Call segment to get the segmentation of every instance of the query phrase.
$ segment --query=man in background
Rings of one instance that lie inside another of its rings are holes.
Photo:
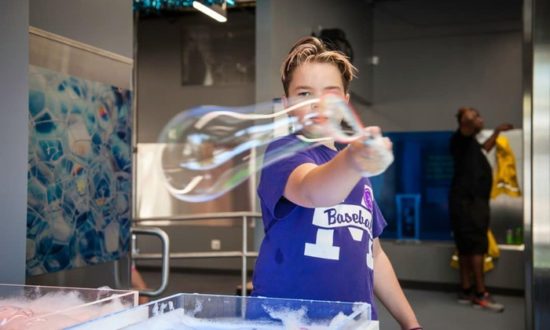
[[[497,312],[503,312],[504,306],[496,302],[487,291],[485,285],[483,268],[484,256],[488,248],[487,231],[489,227],[490,215],[489,201],[492,185],[492,169],[482,149],[488,152],[494,147],[499,133],[514,128],[509,124],[500,124],[489,138],[482,145],[477,141],[476,136],[484,127],[482,118],[477,110],[473,108],[466,107],[458,109],[457,118],[459,127],[452,137],[450,143],[450,150],[453,158],[454,168],[454,174],[450,191],[449,204],[451,224],[459,257],[461,288],[458,299],[459,303],[470,303],[475,307]]]

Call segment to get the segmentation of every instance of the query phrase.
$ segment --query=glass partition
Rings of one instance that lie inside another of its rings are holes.
[[[136,306],[138,296],[137,291],[125,291],[119,290],[58,287],[19,285],[0,284],[0,328],[5,329],[60,329],[118,311]]]

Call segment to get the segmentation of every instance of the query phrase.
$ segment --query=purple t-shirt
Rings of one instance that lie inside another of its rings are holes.
[[[374,199],[370,181],[365,178],[361,179],[343,202],[332,207],[308,208],[299,206],[284,198],[283,193],[288,179],[293,170],[305,163],[323,164],[330,161],[338,152],[322,145],[303,151],[262,169],[258,192],[261,203],[265,234],[254,271],[254,296],[354,302],[369,302],[372,306],[372,318],[377,319],[373,289],[373,239],[380,235],[386,223]],[[297,138],[293,134],[271,143],[266,152],[294,143]]]

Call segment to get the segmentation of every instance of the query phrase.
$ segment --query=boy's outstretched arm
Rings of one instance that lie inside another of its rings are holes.
[[[411,307],[400,286],[390,261],[381,246],[378,238],[375,238],[373,246],[374,270],[374,290],[375,294],[400,325],[403,330],[415,329],[420,327],[415,315]]]
[[[284,192],[285,198],[298,205],[305,207],[329,207],[340,203],[346,198],[365,172],[374,173],[390,165],[386,163],[387,152],[391,154],[392,145],[388,138],[382,138],[380,128],[376,127],[369,127],[365,129],[367,135],[379,138],[379,144],[375,146],[363,143],[366,138],[354,141],[331,160],[323,165],[317,165],[310,163],[300,165],[291,173],[286,184]]]

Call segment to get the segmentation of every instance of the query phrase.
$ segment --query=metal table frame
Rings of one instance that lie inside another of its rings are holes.
[[[223,212],[219,213],[209,213],[168,217],[164,217],[140,219],[134,219],[133,224],[139,228],[148,227],[164,227],[182,225],[186,222],[201,220],[230,219],[242,219],[242,249],[234,251],[182,252],[169,252],[169,260],[178,259],[222,258],[241,258],[241,283],[242,287],[241,292],[241,296],[246,296],[247,270],[247,258],[257,258],[258,252],[248,251],[248,228],[250,220],[254,220],[261,219],[261,214],[256,212]],[[133,260],[163,260],[163,253],[140,253],[133,250],[132,257]]]

